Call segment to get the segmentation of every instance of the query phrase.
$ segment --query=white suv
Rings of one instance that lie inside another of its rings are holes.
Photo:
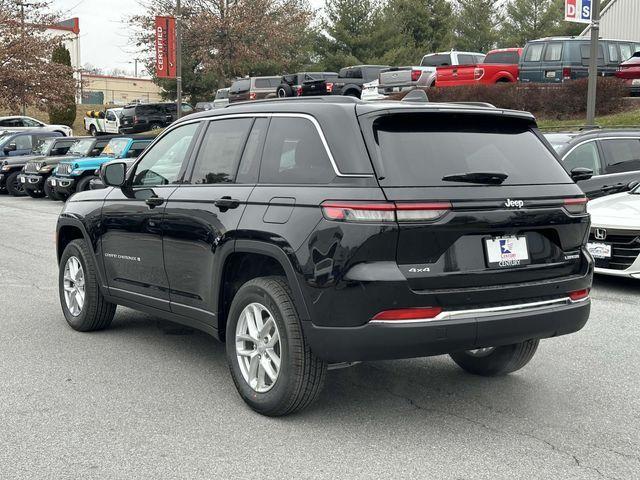
[[[54,132],[58,132],[65,136],[73,136],[73,132],[70,127],[63,125],[49,125],[42,122],[31,117],[25,116],[7,116],[3,117],[0,117],[0,131],[16,131],[27,130],[42,129],[42,131]]]

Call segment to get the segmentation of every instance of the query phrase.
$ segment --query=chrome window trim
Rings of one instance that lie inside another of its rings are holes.
[[[211,116],[213,117],[201,117],[196,119],[181,121],[169,127],[160,135],[149,144],[145,150],[145,154],[140,156],[136,164],[144,159],[147,152],[151,150],[156,143],[167,134],[178,127],[192,123],[201,122],[207,122],[236,118],[303,118],[309,120],[314,126],[320,138],[336,176],[344,178],[373,178],[374,174],[356,174],[344,173],[340,171],[330,149],[326,138],[318,121],[312,115],[300,113],[281,113],[261,112],[259,113],[233,113]]]
[[[391,325],[398,324],[425,323],[444,320],[457,319],[462,319],[483,318],[508,314],[530,313],[540,310],[544,310],[555,307],[575,305],[590,300],[590,295],[585,298],[575,301],[568,297],[551,300],[509,305],[497,307],[493,307],[453,311],[443,311],[434,318],[424,319],[398,320],[372,320],[368,323],[377,324],[384,324]]]

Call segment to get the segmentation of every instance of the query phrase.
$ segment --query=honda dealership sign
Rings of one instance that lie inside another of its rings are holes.
[[[592,15],[592,0],[565,0],[565,20],[567,21],[581,23],[591,23]]]
[[[176,42],[175,17],[157,16],[155,22],[155,30],[156,38],[155,42],[156,48],[156,76],[159,78],[175,78],[177,70],[176,65]]]

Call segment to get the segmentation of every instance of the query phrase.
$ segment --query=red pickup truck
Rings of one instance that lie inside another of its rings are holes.
[[[486,56],[483,63],[470,65],[448,66],[437,67],[436,72],[436,87],[445,87],[454,86],[471,85],[479,83],[484,84],[493,84],[503,82],[516,82],[518,79],[519,67],[518,65],[523,48],[507,48],[490,51]]]

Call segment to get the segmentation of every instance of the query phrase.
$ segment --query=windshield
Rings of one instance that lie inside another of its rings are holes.
[[[120,158],[124,150],[129,143],[129,139],[125,138],[117,138],[109,141],[109,142],[102,152],[102,155],[116,158]]]
[[[491,172],[506,175],[502,185],[528,185],[570,183],[570,179],[560,163],[536,135],[528,122],[514,118],[457,114],[400,114],[381,117],[374,122],[374,132],[379,156],[383,171],[379,173],[381,186],[450,186],[455,185],[449,177],[470,174],[472,178]]]
[[[91,139],[87,139],[83,140],[79,140],[73,143],[73,144],[67,153],[67,155],[74,156],[87,156],[91,151],[94,144],[95,140]]]
[[[32,155],[47,155],[55,141],[55,137],[46,138],[34,139],[35,144],[32,149]]]

